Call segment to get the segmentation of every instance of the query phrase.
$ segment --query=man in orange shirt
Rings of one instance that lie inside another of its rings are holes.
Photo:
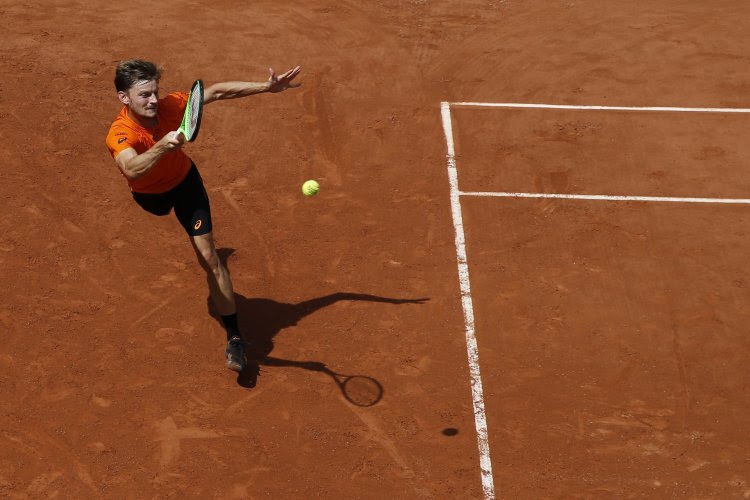
[[[245,365],[244,348],[239,330],[233,288],[228,271],[219,259],[214,243],[209,200],[197,167],[181,149],[185,142],[184,136],[178,132],[189,94],[176,91],[159,100],[159,83],[161,71],[154,63],[142,60],[129,60],[120,62],[115,73],[115,85],[119,99],[124,106],[112,124],[106,139],[107,146],[122,174],[127,181],[136,202],[148,212],[159,216],[167,215],[172,209],[190,238],[201,265],[207,272],[211,298],[227,332],[227,346],[225,352],[228,368],[241,372]],[[204,92],[204,105],[220,100],[238,98],[265,92],[277,93],[292,87],[291,82],[301,70],[298,66],[278,76],[272,71],[268,82],[222,82],[207,87]]]

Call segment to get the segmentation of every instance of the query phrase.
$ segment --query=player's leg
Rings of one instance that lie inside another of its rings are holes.
[[[198,257],[199,262],[206,272],[211,297],[216,310],[220,316],[227,333],[227,346],[225,350],[226,362],[228,368],[235,371],[242,371],[245,366],[244,344],[239,331],[233,288],[229,271],[219,257],[215,245],[212,233],[210,232],[203,235],[192,236],[191,241]]]
[[[229,271],[219,257],[213,237],[211,213],[208,197],[198,170],[194,167],[179,187],[174,206],[176,216],[188,234],[201,266],[206,272],[210,295],[216,311],[220,316],[227,333],[228,344],[225,353],[227,357],[227,367],[240,372],[244,367],[244,348],[239,330],[234,293]]]
[[[193,236],[191,240],[200,264],[207,273],[207,279],[212,300],[218,314],[222,317],[235,314],[236,308],[233,288],[229,271],[219,257],[216,249],[212,231],[202,235]]]

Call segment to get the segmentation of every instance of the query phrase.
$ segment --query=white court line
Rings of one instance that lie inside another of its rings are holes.
[[[494,103],[472,102],[456,102],[452,103],[445,103],[449,106],[474,107],[524,108],[545,109],[588,110],[630,111],[673,112],[692,112],[715,113],[750,113],[750,108],[711,108],[689,107],[638,107],[616,106],[576,105],[565,105],[522,103]]]
[[[563,105],[524,103],[441,102],[442,121],[447,145],[447,157],[451,204],[454,228],[460,286],[465,323],[467,350],[472,386],[472,392],[476,430],[478,442],[482,483],[485,499],[494,499],[495,495],[488,439],[488,433],[480,371],[468,266],[460,196],[474,196],[520,198],[546,198],[619,201],[665,202],[741,204],[750,204],[750,199],[661,197],[530,193],[490,192],[463,192],[459,190],[450,107],[521,108],[547,109],[671,112],[720,113],[750,113],[750,108],[650,107],[604,106],[582,105]]]
[[[614,201],[668,202],[683,203],[704,203],[727,204],[750,204],[750,199],[712,198],[694,198],[672,197],[630,196],[594,195],[570,194],[534,193],[489,192],[466,192],[460,191],[458,195],[465,196],[494,197],[517,198],[542,198],[565,199]]]
[[[455,238],[460,286],[465,323],[465,332],[471,381],[473,405],[479,452],[482,485],[485,499],[490,500],[495,498],[488,438],[488,432],[485,411],[482,382],[480,374],[478,348],[475,334],[474,317],[466,250],[459,193],[451,118],[450,111],[450,106],[446,101],[441,104],[442,119],[447,145],[447,159],[452,215],[455,232]]]

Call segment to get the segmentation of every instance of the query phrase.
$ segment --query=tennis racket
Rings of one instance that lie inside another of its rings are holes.
[[[195,140],[198,134],[200,126],[203,106],[204,91],[203,90],[203,83],[200,79],[195,81],[190,92],[187,105],[183,117],[182,122],[177,131],[183,135],[188,143]]]

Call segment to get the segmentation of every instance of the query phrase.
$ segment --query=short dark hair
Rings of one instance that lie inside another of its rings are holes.
[[[116,68],[114,83],[117,91],[121,91],[125,92],[135,84],[140,81],[159,80],[161,76],[162,69],[152,62],[138,59],[121,61]]]

